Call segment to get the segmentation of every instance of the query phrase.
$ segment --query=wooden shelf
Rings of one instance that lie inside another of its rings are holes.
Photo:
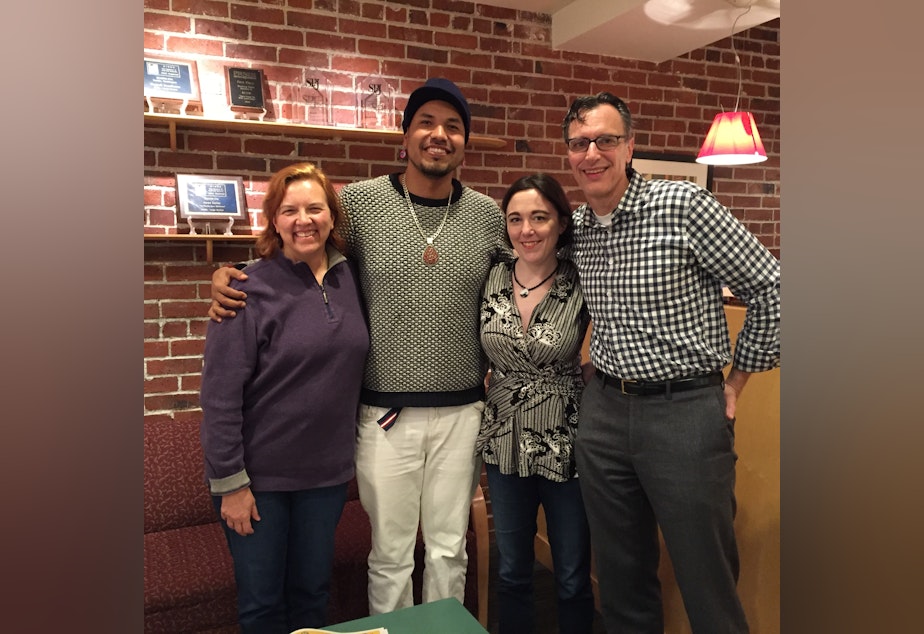
[[[378,140],[399,143],[403,140],[403,132],[396,130],[383,130],[341,127],[316,126],[286,122],[233,119],[215,119],[196,116],[189,116],[145,112],[144,117],[145,124],[168,126],[170,137],[170,148],[175,151],[177,147],[176,138],[177,129],[227,130],[231,131],[327,139],[337,139],[361,141]],[[503,139],[471,134],[469,140],[469,145],[474,148],[504,148],[508,143]]]
[[[206,261],[211,264],[213,260],[213,246],[214,242],[247,242],[254,243],[258,236],[256,235],[235,235],[205,234],[190,235],[188,234],[144,234],[144,242],[197,242],[204,243],[206,247]]]

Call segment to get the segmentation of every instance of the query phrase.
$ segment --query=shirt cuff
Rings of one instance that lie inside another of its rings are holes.
[[[245,469],[235,474],[224,478],[209,478],[211,495],[224,495],[232,493],[250,486],[251,482]]]

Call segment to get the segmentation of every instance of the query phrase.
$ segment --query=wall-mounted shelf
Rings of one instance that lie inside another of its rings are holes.
[[[352,140],[356,141],[381,140],[399,143],[403,140],[403,132],[396,130],[385,130],[339,127],[317,126],[287,122],[248,120],[240,119],[215,119],[196,116],[188,116],[145,112],[144,117],[145,124],[159,125],[168,127],[170,138],[170,148],[175,151],[177,147],[176,137],[177,129],[223,130],[314,138]],[[472,134],[469,139],[469,145],[474,148],[504,148],[507,144],[506,140],[494,137],[481,136]]]
[[[213,246],[214,242],[245,242],[254,243],[258,236],[256,235],[237,235],[201,234],[194,235],[184,234],[144,234],[144,242],[197,242],[204,243],[206,247],[206,261],[211,264],[213,260]]]

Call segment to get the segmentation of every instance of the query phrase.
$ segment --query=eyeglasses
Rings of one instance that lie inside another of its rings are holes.
[[[599,151],[606,151],[613,150],[617,148],[621,140],[627,138],[627,135],[601,135],[592,139],[584,137],[577,137],[565,140],[569,151],[575,153],[584,153],[588,150],[591,143],[595,143]]]

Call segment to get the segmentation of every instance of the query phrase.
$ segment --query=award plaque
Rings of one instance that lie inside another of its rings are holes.
[[[224,235],[232,235],[231,228],[236,219],[249,219],[244,192],[243,177],[237,177],[185,174],[176,174],[178,211],[179,218],[187,222],[190,228],[190,235],[198,235],[197,226],[206,234],[214,233],[212,224],[222,225]]]
[[[202,109],[196,63],[192,60],[169,59],[153,55],[144,54],[144,97],[149,112],[176,113],[187,115],[193,110],[201,114]]]
[[[397,129],[397,119],[395,111],[395,101],[393,85],[387,80],[379,76],[370,76],[357,79],[354,85],[354,91],[356,99],[356,107],[357,127],[373,129]]]
[[[262,121],[266,114],[266,110],[263,90],[264,78],[263,72],[258,69],[235,67],[225,67],[225,75],[226,93],[230,110],[239,118],[255,118]]]
[[[333,125],[332,110],[332,85],[325,72],[312,68],[305,68],[303,76],[303,81],[300,89],[299,100],[305,109],[304,122],[311,125],[324,126],[329,126]]]

